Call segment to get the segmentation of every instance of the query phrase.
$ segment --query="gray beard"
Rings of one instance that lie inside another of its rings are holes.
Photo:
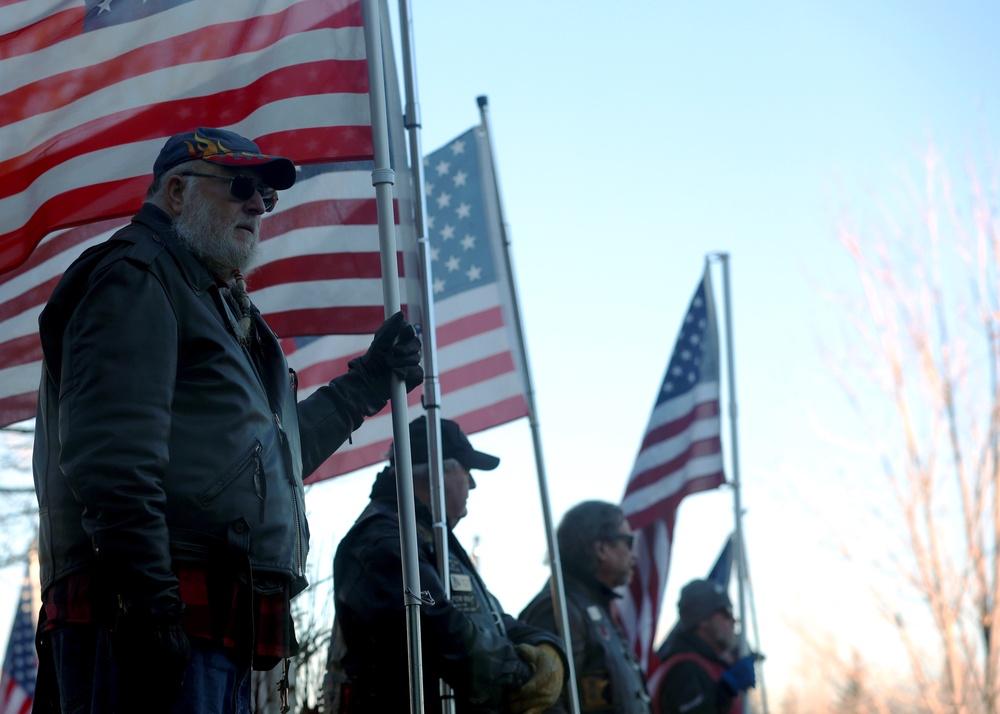
[[[185,207],[184,211],[174,221],[174,228],[182,244],[200,260],[214,274],[228,281],[236,270],[246,275],[254,264],[258,254],[259,242],[259,223],[251,241],[247,243],[237,239],[234,234],[234,225],[222,225],[211,204],[207,201],[195,196]]]

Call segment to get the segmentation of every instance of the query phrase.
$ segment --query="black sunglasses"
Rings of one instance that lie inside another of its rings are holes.
[[[615,533],[605,538],[605,540],[619,540],[624,541],[628,549],[631,550],[634,544],[635,537],[633,533]]]
[[[259,193],[263,201],[266,213],[272,211],[278,199],[277,191],[257,182],[253,177],[242,175],[232,176],[193,172],[183,172],[179,175],[218,179],[230,182],[229,189],[231,195],[241,201],[248,201],[255,192]]]

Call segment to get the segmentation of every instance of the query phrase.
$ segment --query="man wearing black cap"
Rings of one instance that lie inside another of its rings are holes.
[[[712,580],[693,580],[682,588],[678,604],[679,624],[676,639],[665,654],[663,662],[654,676],[652,687],[659,714],[742,714],[741,692],[756,686],[754,664],[758,655],[750,654],[736,660],[737,641],[731,601],[722,585]]]
[[[468,491],[476,486],[470,470],[494,470],[500,459],[475,450],[456,422],[441,419],[441,433],[451,593],[445,597],[445,587],[437,571],[431,515],[426,418],[422,416],[409,424],[421,588],[431,598],[420,606],[424,701],[426,712],[441,712],[438,679],[442,679],[454,689],[457,714],[542,711],[555,702],[562,686],[565,659],[557,636],[521,623],[503,611],[489,591],[451,529],[466,515]],[[349,683],[341,698],[350,713],[374,714],[409,711],[409,697],[407,632],[402,587],[401,552],[394,466],[393,462],[377,476],[368,506],[339,544],[333,564],[337,628],[347,650],[340,661]]]
[[[245,712],[249,708],[250,668],[268,669],[297,651],[288,601],[305,587],[304,567],[308,544],[302,481],[388,400],[393,372],[412,388],[421,381],[418,338],[399,312],[379,329],[368,352],[350,363],[348,371],[297,405],[295,374],[289,369],[277,341],[250,300],[244,275],[253,264],[262,218],[296,179],[290,159],[264,154],[255,143],[228,130],[201,128],[169,138],[156,160],[145,204],[129,225],[83,255],[66,271],[39,319],[45,367],[38,402],[33,469],[40,512],[39,551],[43,605],[35,711],[142,712]]]

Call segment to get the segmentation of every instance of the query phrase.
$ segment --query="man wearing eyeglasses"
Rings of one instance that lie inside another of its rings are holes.
[[[669,645],[662,663],[654,676],[653,687],[659,714],[742,714],[741,692],[755,686],[756,682],[754,664],[758,655],[750,654],[737,659],[737,641],[732,604],[724,588],[714,580],[692,580],[682,588],[678,603],[679,625],[673,643]]]
[[[651,710],[643,673],[624,635],[612,614],[612,604],[618,596],[614,589],[629,584],[636,559],[632,551],[633,534],[622,510],[616,505],[600,501],[586,501],[575,506],[565,513],[557,529],[557,538],[562,566],[567,610],[580,708],[583,713],[648,714]],[[546,585],[520,615],[518,619],[553,632],[557,632],[550,587]],[[569,712],[568,695],[565,691],[554,712]]]
[[[39,319],[45,369],[39,394],[33,469],[40,512],[39,552],[43,606],[35,712],[247,712],[250,706],[250,669],[270,669],[297,651],[288,602],[306,586],[305,569],[309,531],[305,516],[303,480],[388,401],[392,373],[412,388],[422,380],[419,339],[399,312],[380,327],[367,353],[350,362],[348,371],[297,404],[295,374],[289,369],[276,339],[249,298],[245,279],[257,250],[261,220],[297,176],[291,159],[264,154],[255,143],[228,130],[203,128],[170,137],[156,158],[145,204],[128,225],[69,266]]]

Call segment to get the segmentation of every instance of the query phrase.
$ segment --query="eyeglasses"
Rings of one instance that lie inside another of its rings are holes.
[[[260,194],[264,204],[265,212],[272,212],[278,199],[277,191],[257,182],[253,177],[242,175],[232,176],[193,172],[181,172],[181,176],[192,176],[204,178],[211,178],[230,182],[229,189],[231,195],[239,201],[248,201],[256,192]]]
[[[629,550],[631,550],[634,544],[635,537],[633,533],[616,533],[609,536],[605,539],[610,541],[615,540],[620,540],[624,542]]]
[[[725,618],[734,622],[737,621],[731,609],[721,609],[717,611],[725,617]]]

